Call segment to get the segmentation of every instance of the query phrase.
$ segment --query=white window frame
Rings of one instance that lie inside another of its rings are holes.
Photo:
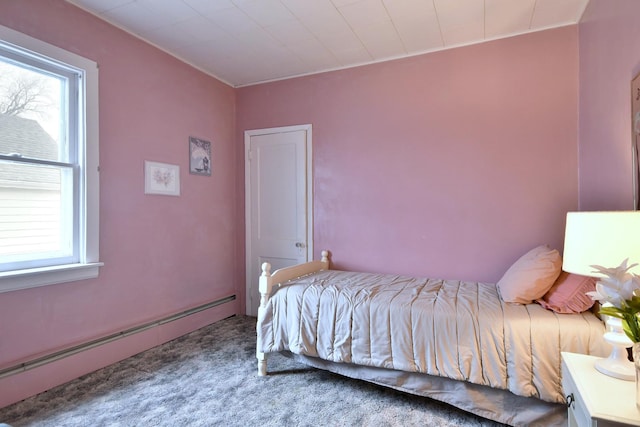
[[[79,108],[84,110],[84,126],[80,126],[79,145],[79,164],[81,164],[79,200],[80,212],[79,259],[78,263],[0,272],[0,293],[22,289],[93,278],[98,277],[99,269],[103,264],[99,260],[99,160],[98,67],[95,62],[42,41],[0,25],[0,41],[72,66],[84,71],[83,86],[85,96],[83,97],[84,105],[80,104]]]

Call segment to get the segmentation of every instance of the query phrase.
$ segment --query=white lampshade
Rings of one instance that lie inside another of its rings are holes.
[[[605,212],[567,212],[563,259],[563,270],[572,273],[589,276],[598,276],[592,266],[597,265],[607,268],[613,268],[619,266],[625,259],[629,258],[629,264],[640,263],[640,211],[609,211]],[[630,271],[640,275],[640,266],[636,266]]]
[[[571,212],[567,213],[563,259],[563,270],[572,273],[588,276],[599,276],[594,270],[594,265],[610,268],[618,267],[627,258],[629,265],[640,262],[640,211],[610,211],[608,212]],[[608,358],[598,359],[594,365],[596,370],[606,375],[625,380],[632,381],[636,378],[634,364],[628,361],[626,348],[633,344],[623,331],[621,321],[616,318],[605,316],[606,328],[603,339],[612,345],[612,351]],[[640,275],[640,265],[628,271]]]

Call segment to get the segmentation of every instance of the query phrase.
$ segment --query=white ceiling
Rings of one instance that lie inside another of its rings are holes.
[[[66,0],[155,45],[188,63],[235,87],[393,59],[520,34],[578,23],[589,0]]]

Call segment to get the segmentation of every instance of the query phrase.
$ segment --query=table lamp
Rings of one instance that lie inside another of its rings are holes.
[[[640,262],[640,211],[608,211],[606,212],[571,212],[567,213],[563,260],[563,270],[568,272],[586,276],[599,277],[592,266],[597,265],[608,268],[618,267],[625,259],[629,259],[629,265]],[[621,320],[610,316],[603,316],[606,326],[604,339],[614,347],[608,358],[600,359],[596,362],[595,367],[601,373],[624,380],[636,380],[634,364],[628,360],[626,348],[633,346],[632,342],[623,331]],[[632,273],[640,274],[640,265],[628,270]]]

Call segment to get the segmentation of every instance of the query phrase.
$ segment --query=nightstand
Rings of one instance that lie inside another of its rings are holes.
[[[594,364],[598,357],[562,352],[562,381],[563,389],[568,401],[568,411],[569,427],[588,427],[640,426],[640,411],[636,406],[636,382],[617,379],[600,373],[595,369]]]

